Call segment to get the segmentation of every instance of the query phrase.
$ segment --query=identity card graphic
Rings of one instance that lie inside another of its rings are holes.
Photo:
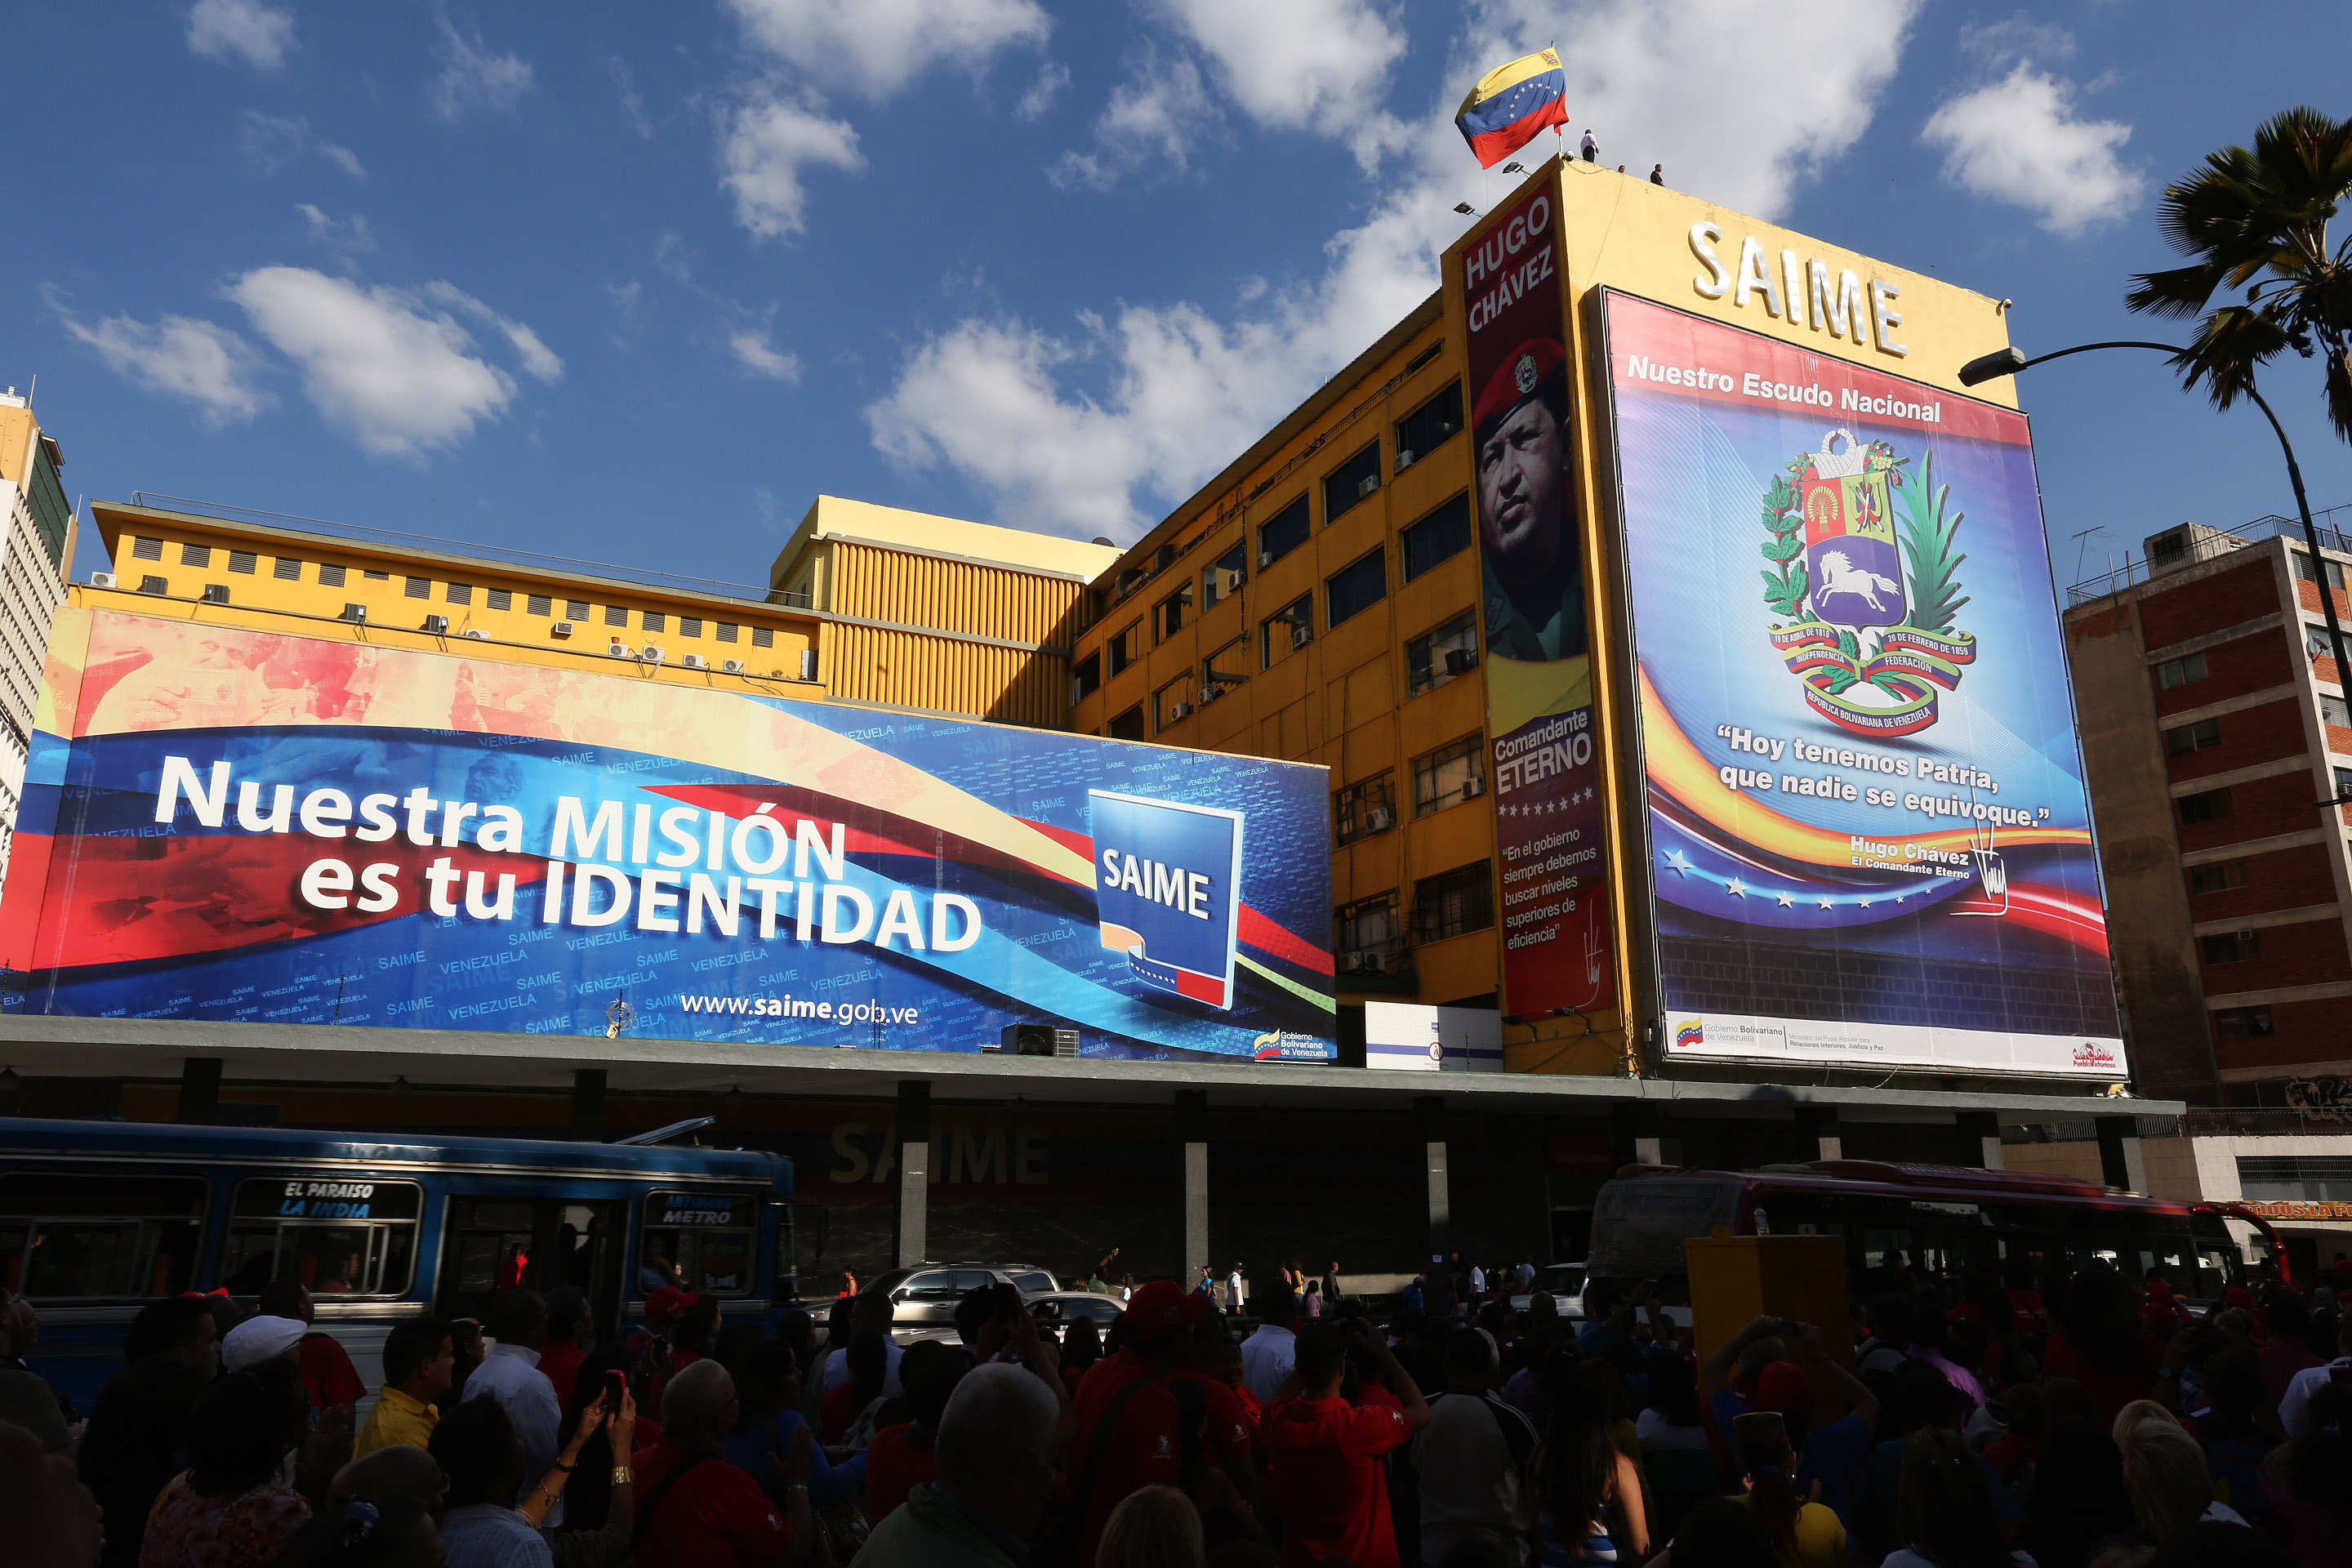
[[[1146,984],[1222,1009],[1232,1006],[1239,904],[1234,894],[1241,871],[1243,816],[1237,812],[1090,790],[1090,822],[1097,856],[1097,910],[1102,946],[1128,955],[1132,974]]]

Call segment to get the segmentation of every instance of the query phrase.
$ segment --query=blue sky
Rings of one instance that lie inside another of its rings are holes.
[[[752,583],[819,491],[1123,543],[1192,490],[1430,289],[1460,201],[1498,197],[1449,124],[1468,81],[1512,56],[1556,41],[1570,65],[1570,114],[1637,173],[1662,159],[1673,184],[2015,301],[2012,333],[2026,348],[2176,331],[2122,310],[2126,275],[2168,262],[2153,221],[2161,184],[2298,100],[2342,114],[2352,15],[2339,3],[2263,4],[2252,26],[2215,27],[2210,6],[2125,1],[2023,11],[1900,0],[1404,3],[1323,0],[675,0],[662,6],[140,0],[133,5],[23,7],[11,32],[19,188],[0,383],[39,377],[38,413],[65,446],[68,490],[121,500],[133,489]],[[2036,370],[2027,381],[2060,579],[2185,517],[2224,524],[2293,507],[2273,442],[2251,408],[2221,416],[2173,388],[2158,357],[2115,354]],[[2317,507],[2352,501],[2352,456],[2317,417],[2317,370],[2290,360],[2267,383],[2290,421]]]

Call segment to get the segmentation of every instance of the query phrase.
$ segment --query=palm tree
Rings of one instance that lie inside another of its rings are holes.
[[[2172,362],[2190,389],[2202,384],[2217,407],[2226,409],[2252,386],[2254,369],[2285,348],[2325,358],[2328,415],[2340,437],[2352,443],[2352,237],[2330,249],[2327,226],[2352,188],[2352,120],[2337,121],[2315,108],[2299,107],[2278,114],[2259,128],[2252,149],[2231,146],[2208,154],[2202,168],[2167,188],[2159,207],[2159,224],[2171,247],[2190,259],[2187,266],[2138,275],[2126,300],[2130,309],[2172,318],[2201,317],[2193,343]],[[2242,291],[2242,300],[2213,304],[2222,291]]]

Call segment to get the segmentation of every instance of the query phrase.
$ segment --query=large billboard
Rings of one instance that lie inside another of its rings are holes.
[[[1567,333],[1558,181],[1538,179],[1467,241],[1455,258],[1465,317],[1475,474],[1490,746],[1501,896],[1504,1008],[1515,1016],[1614,1011],[1618,1002],[1602,827],[1603,806],[1584,566],[1588,529],[1577,458],[1576,384]]]
[[[1636,661],[1666,1058],[1718,1058],[2118,1078],[2125,1069],[2086,796],[2027,421],[2021,414],[1607,290],[1602,313]]]
[[[617,1011],[631,1037],[970,1052],[998,1048],[1013,1023],[1076,1026],[1083,1055],[1175,1059],[1328,1059],[1335,1056],[1326,775],[1319,768],[682,685],[677,682],[79,609],[59,615],[0,921],[5,1012],[604,1035]]]

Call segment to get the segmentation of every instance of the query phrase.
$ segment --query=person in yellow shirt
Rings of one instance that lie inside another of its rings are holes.
[[[1825,1505],[1799,1497],[1793,1487],[1798,1460],[1780,1414],[1759,1411],[1738,1417],[1732,1440],[1749,1488],[1744,1500],[1765,1524],[1772,1540],[1778,1568],[1847,1568],[1852,1559],[1844,1529],[1837,1514]]]
[[[382,1356],[385,1380],[377,1401],[354,1435],[353,1458],[399,1444],[425,1448],[440,1415],[433,1401],[449,1386],[455,1367],[451,1329],[446,1321],[426,1317],[395,1324],[387,1336]]]

